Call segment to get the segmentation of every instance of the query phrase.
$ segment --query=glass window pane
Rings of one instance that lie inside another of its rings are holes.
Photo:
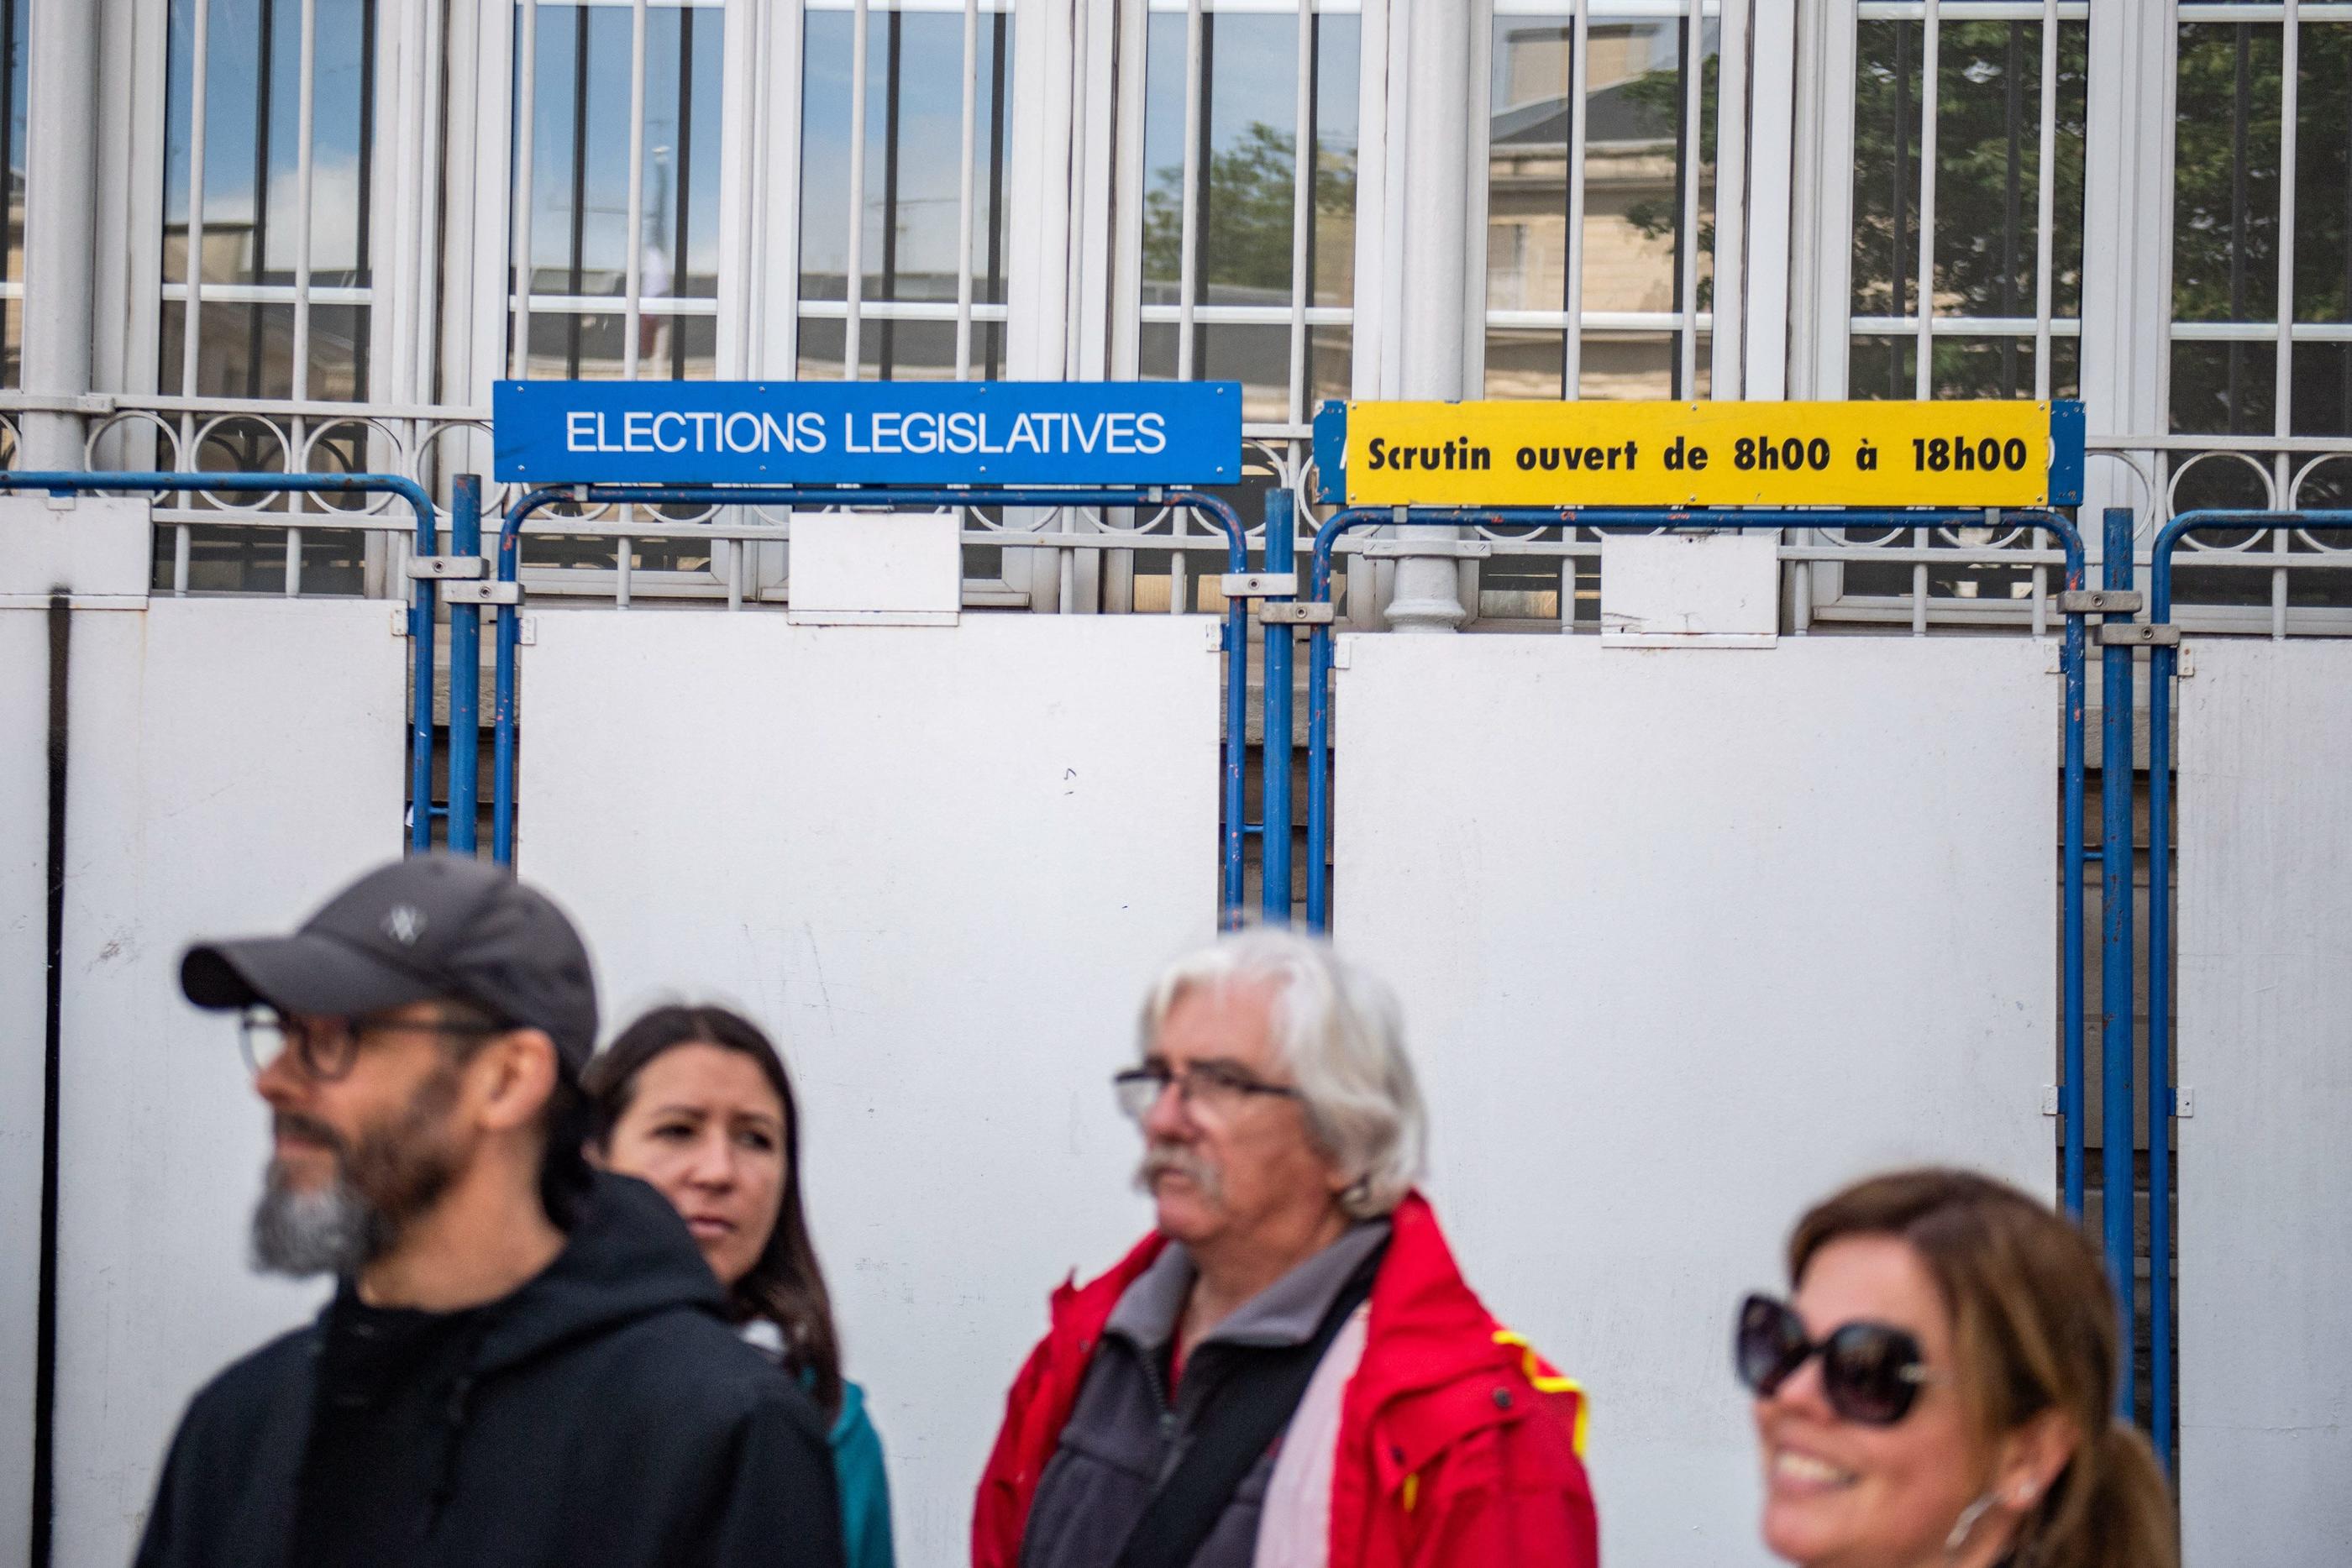
[[[1672,311],[1681,309],[1680,250],[1683,238],[1688,99],[1685,23],[1599,17],[1588,28],[1583,304],[1587,310]],[[1712,218],[1702,206],[1701,253],[1709,248]],[[1703,32],[1704,47],[1712,55],[1714,24]],[[1701,165],[1702,185],[1711,186],[1711,171]]]
[[[1919,149],[1922,24],[1901,21],[1867,21],[1857,26],[1852,259],[1852,311],[1856,316],[1906,316],[1916,309],[1919,216],[1916,201],[1921,187]]]
[[[1684,395],[1679,389],[1679,340],[1675,334],[1586,330],[1582,340],[1580,397],[1587,399],[1666,399]],[[1707,373],[1707,357],[1702,346],[1698,367],[1703,379]],[[1704,382],[1690,396],[1704,396],[1707,391]]]
[[[860,298],[879,300],[953,300],[958,292],[964,89],[962,20],[960,11],[896,9],[877,3],[868,13]],[[846,298],[855,19],[847,8],[809,9],[804,25],[801,298],[831,299]],[[973,75],[972,295],[978,302],[999,303],[1004,298],[1003,234],[1006,160],[1009,156],[1012,18],[986,8],[979,20]]]
[[[862,292],[875,300],[956,298],[961,185],[962,24],[961,15],[940,12],[908,15],[895,11],[873,16],[868,61],[865,204],[865,254],[874,275]]]
[[[2266,434],[2273,433],[2275,414],[2276,351],[2273,342],[2174,342],[2171,353],[2171,425],[2174,432],[2205,434]]]
[[[1318,15],[1313,23],[1314,70],[1314,214],[1308,235],[1315,305],[1345,307],[1352,303],[1354,265],[1360,19],[1357,15]]]
[[[2041,25],[2033,22],[1948,22],[1939,32],[1935,279],[1937,314],[2013,318],[2035,314],[2038,222]]]
[[[629,249],[627,195],[629,177],[632,16],[628,8],[616,6],[579,6],[580,32],[577,40],[585,67],[575,79],[574,145],[578,150],[572,181],[578,204],[572,214],[572,293],[616,295],[623,290]]]
[[[1916,397],[1916,340],[1910,337],[1857,334],[1850,344],[1847,395],[1850,399],[1907,401]]]
[[[1296,15],[1210,12],[1202,22],[1200,127],[1202,143],[1196,152],[1198,203],[1192,218],[1199,232],[1196,259],[1201,302],[1286,306],[1290,301],[1297,169],[1297,24]],[[1186,17],[1173,14],[1153,14],[1148,32],[1144,276],[1148,299],[1171,298],[1163,291],[1181,286]]]
[[[2174,316],[2177,320],[2275,320],[2277,303],[2281,65],[2281,29],[2276,24],[2182,24],[2179,30],[2175,160]]]
[[[1568,16],[1498,15],[1492,23],[1491,113],[1488,161],[1487,309],[1564,310],[1568,259],[1567,176],[1570,120],[1572,31]],[[1551,355],[1554,386],[1550,392],[1489,394],[1558,396],[1559,353]],[[1489,334],[1489,385],[1495,384],[1495,334]],[[1524,379],[1524,365],[1512,377]]]
[[[532,166],[529,173],[530,291],[535,294],[573,293],[572,216],[575,209],[573,181],[577,161],[576,129],[585,107],[577,89],[584,14],[581,9],[544,4],[537,8],[537,39],[530,50],[534,72],[532,111]],[[518,71],[526,47],[520,40],[520,15],[518,11]],[[535,324],[532,332],[534,356],[539,351],[540,331]]]
[[[363,287],[371,281],[369,188],[372,176],[373,11],[363,0],[320,0],[316,12],[312,157],[312,205],[310,216],[310,262],[314,285]],[[296,214],[299,173],[290,155],[276,178],[283,188],[272,188],[271,204],[278,212]],[[299,99],[286,110],[289,145],[299,140]],[[290,7],[280,5],[280,26],[291,47],[299,49],[299,15],[289,30],[284,19]],[[294,264],[290,249],[283,264],[289,275]]]
[[[2291,384],[2292,400],[2291,428],[2294,434],[2301,436],[2352,436],[2352,343],[2306,342],[2293,345]]]
[[[1311,418],[1315,406],[1326,400],[1345,400],[1352,397],[1352,329],[1346,326],[1313,326],[1308,329],[1308,373],[1310,394],[1307,414]]]
[[[2352,25],[2305,22],[2300,36],[2294,318],[2299,321],[2352,321]]]
[[[1484,395],[1488,398],[1553,400],[1564,396],[1564,339],[1562,331],[1489,329],[1486,334]]]
[[[308,348],[308,393],[310,398],[337,401],[364,401],[369,361],[370,310],[363,305],[313,305],[310,308],[310,333]]]
[[[1251,423],[1282,423],[1289,420],[1288,393],[1289,329],[1286,323],[1195,323],[1193,377],[1198,380],[1230,380],[1243,382],[1244,421]],[[1181,328],[1171,321],[1144,323],[1139,339],[1139,376],[1146,380],[1171,380],[1177,376],[1177,347]]]
[[[800,297],[803,299],[845,299],[853,53],[853,16],[849,12],[811,10],[806,16],[803,33]],[[803,333],[804,358],[807,334],[804,323]]]
[[[5,28],[5,60],[0,63],[0,93],[5,93],[5,105],[0,108],[0,134],[5,137],[5,170],[8,187],[5,215],[5,230],[0,236],[0,273],[10,280],[21,280],[28,89],[26,33],[31,0],[0,0],[0,28]],[[19,382],[13,368],[5,375],[5,384],[14,388]],[[12,346],[18,340],[12,331],[7,340]]]

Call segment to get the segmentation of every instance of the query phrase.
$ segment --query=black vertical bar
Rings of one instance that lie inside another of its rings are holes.
[[[16,25],[17,11],[16,0],[0,0],[0,177],[13,172],[18,150],[14,138],[15,67],[19,46]],[[6,212],[0,214],[0,267],[12,280],[16,276],[20,253],[17,221],[11,203]]]
[[[1907,25],[1895,24],[1895,153],[1892,162],[1890,235],[1892,253],[1892,313],[1900,317],[1905,311],[1907,260],[1904,233],[1908,193],[1907,177],[1910,156],[1911,114]],[[1901,344],[1891,345],[1888,361],[1889,397],[1901,398],[1908,394],[1903,372]]]
[[[269,213],[268,200],[275,6],[277,0],[259,0],[257,58],[257,88],[256,108],[252,281],[257,285],[267,281],[266,249]],[[257,301],[247,304],[248,350],[246,396],[257,399],[265,395],[262,385],[266,342],[265,321],[268,308]]]
[[[2251,98],[2251,26],[2242,24],[2235,28],[2235,68],[2232,111],[2231,222],[2229,257],[2231,319],[2243,318],[2244,248],[2250,216],[2248,169],[2250,144],[2247,108]],[[2244,348],[2234,340],[2227,348],[2227,394],[2231,434],[2239,433],[2243,413],[2242,385],[2244,364]]]
[[[583,291],[585,145],[588,101],[589,7],[580,6],[575,21],[574,99],[572,146],[572,158],[569,245],[570,256],[568,291],[576,298]],[[567,312],[567,371],[574,379],[579,375],[582,348],[582,317],[575,311]]]
[[[1319,207],[1320,177],[1319,156],[1319,104],[1320,13],[1309,16],[1308,59],[1303,64],[1307,75],[1308,98],[1307,124],[1298,132],[1305,144],[1308,179],[1307,198],[1306,277],[1298,282],[1310,306],[1315,303],[1314,284],[1318,261],[1318,225],[1315,219]]]
[[[68,720],[68,688],[72,612],[66,592],[51,594],[47,610],[48,673],[45,1019],[32,1498],[29,1561],[32,1568],[47,1568],[51,1562],[55,1464],[54,1437],[56,1399],[59,1103],[62,1039],[62,946],[65,889]]]
[[[376,0],[363,0],[361,19],[358,146],[359,152],[357,233],[353,264],[357,276],[352,281],[373,285],[371,255],[373,141],[374,97],[373,87]],[[355,366],[356,386],[365,388],[367,374],[365,353],[368,310],[359,309],[358,340],[362,348]],[[528,193],[529,172],[525,172],[525,189]]]
[[[675,192],[671,297],[676,299],[686,295],[689,231],[688,227],[693,99],[695,7],[680,10],[677,152],[675,162]],[[686,316],[672,317],[670,336],[672,380],[686,380]]]
[[[357,227],[352,282],[373,287],[371,257],[373,136],[374,99],[373,87],[376,0],[362,0],[361,20],[358,146]],[[363,396],[368,383],[372,349],[372,312],[364,306],[353,308],[353,383],[356,395]],[[356,448],[352,465],[356,469],[366,467],[364,441]]]
[[[1682,259],[1685,237],[1683,231],[1689,176],[1689,112],[1693,94],[1699,89],[1689,65],[1689,21],[1676,24],[1676,68],[1682,89],[1676,99],[1675,135],[1674,226],[1675,248],[1673,267],[1672,308],[1678,314],[1687,309]],[[1678,340],[1672,344],[1669,365],[1670,397],[1679,400],[1687,394],[1681,382],[1682,356]],[[1687,329],[1696,332],[1695,321]],[[1579,329],[1579,324],[1571,324],[1570,329]]]
[[[2024,24],[2013,22],[2008,26],[2005,66],[2006,173],[2000,290],[2003,317],[2016,316],[2019,294],[2017,276],[2021,228],[2021,101],[2022,37]],[[2018,391],[2018,340],[2011,335],[2001,339],[2002,394],[2014,397]],[[2050,178],[2050,171],[2040,171],[2042,178]]]
[[[993,16],[991,76],[991,111],[987,256],[988,298],[992,303],[1002,303],[1004,297],[1003,269],[1003,176],[1006,128],[1004,97],[1009,16],[1002,10]],[[985,369],[986,379],[994,379],[999,370],[1003,334],[1000,324],[990,335]]]
[[[887,14],[885,99],[885,154],[882,228],[882,299],[896,301],[900,136],[900,99],[903,52],[903,12],[894,9]],[[895,350],[895,319],[886,313],[880,319],[878,379],[887,381],[893,378]]]

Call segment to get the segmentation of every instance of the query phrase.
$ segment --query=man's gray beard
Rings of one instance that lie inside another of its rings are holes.
[[[271,1161],[265,1189],[253,1215],[251,1232],[253,1261],[257,1270],[300,1278],[324,1273],[352,1275],[382,1253],[390,1239],[390,1229],[378,1210],[352,1186],[339,1166],[334,1181],[312,1192],[289,1187],[277,1161]]]
[[[452,1184],[464,1161],[448,1141],[447,1119],[457,1094],[457,1073],[446,1065],[424,1082],[391,1126],[372,1128],[349,1144],[322,1122],[283,1112],[275,1119],[329,1146],[335,1155],[334,1179],[315,1192],[289,1187],[280,1161],[272,1159],[252,1221],[253,1260],[257,1270],[299,1277],[323,1273],[349,1276],[390,1250],[406,1223],[433,1207]]]

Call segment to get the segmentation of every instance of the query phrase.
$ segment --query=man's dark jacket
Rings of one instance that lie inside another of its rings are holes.
[[[381,1401],[400,1430],[385,1431],[382,1449],[398,1479],[373,1490],[383,1528],[338,1555],[382,1563],[709,1568],[840,1568],[842,1553],[837,1499],[824,1430],[810,1397],[727,1325],[717,1282],[667,1202],[642,1182],[600,1174],[559,1257],[545,1271],[482,1312],[454,1355],[440,1356],[442,1386]],[[333,1531],[335,1500],[312,1470],[311,1496],[300,1495],[322,1365],[339,1364],[328,1334],[351,1318],[349,1288],[313,1326],[285,1335],[228,1368],[195,1396],[174,1437],[136,1563],[139,1568],[289,1568],[298,1505]],[[346,1391],[325,1419],[365,1422],[369,1408]]]

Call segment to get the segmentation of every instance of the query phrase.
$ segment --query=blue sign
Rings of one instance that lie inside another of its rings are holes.
[[[495,477],[500,482],[807,486],[1165,486],[1232,484],[1241,474],[1241,392],[1235,382],[498,382],[494,395]]]

